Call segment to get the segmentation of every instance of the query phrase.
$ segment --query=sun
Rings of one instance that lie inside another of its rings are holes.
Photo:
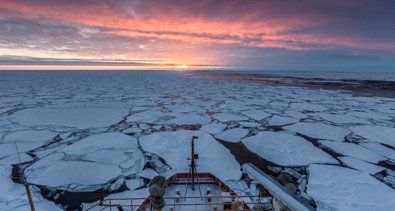
[[[185,64],[178,64],[177,66],[176,64],[176,69],[179,69],[184,70],[189,68],[189,65]]]

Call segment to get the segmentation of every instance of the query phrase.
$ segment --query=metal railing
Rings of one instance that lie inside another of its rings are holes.
[[[252,196],[243,196],[234,195],[230,196],[206,196],[168,197],[163,197],[166,202],[165,207],[161,210],[166,211],[200,211],[213,210],[217,211],[228,210],[236,211],[249,210],[272,210],[272,197]],[[153,211],[152,200],[149,196],[148,198],[111,198],[101,201],[84,210],[86,211]],[[227,209],[223,207],[228,206]]]

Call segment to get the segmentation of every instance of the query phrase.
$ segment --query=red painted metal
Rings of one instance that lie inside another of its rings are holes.
[[[213,174],[206,172],[202,172],[204,173],[196,173],[196,177],[200,179],[207,178],[211,180],[216,184],[225,192],[230,192],[232,196],[233,195],[236,195],[232,189],[219,179],[215,176]],[[191,178],[191,174],[189,173],[177,173],[167,179],[166,184],[166,186],[168,186],[175,182],[178,179],[186,179]],[[151,199],[149,198],[147,198],[141,205],[139,209],[137,210],[144,210],[151,205]],[[249,208],[247,204],[244,204],[243,207],[245,210],[249,210]]]

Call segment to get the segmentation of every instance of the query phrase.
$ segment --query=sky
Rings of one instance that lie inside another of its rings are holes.
[[[38,70],[59,69],[130,70],[134,69],[145,70],[155,69],[172,70],[195,69],[248,70],[319,71],[395,71],[395,1],[391,0],[220,0],[181,0],[116,0],[112,1],[88,0],[0,0],[0,70]]]

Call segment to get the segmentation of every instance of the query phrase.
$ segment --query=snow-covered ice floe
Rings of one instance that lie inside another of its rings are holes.
[[[104,133],[90,136],[76,143],[69,145],[50,155],[39,160],[25,170],[29,183],[69,190],[94,190],[100,188],[100,186],[123,175],[135,174],[141,171],[145,163],[143,154],[138,148],[138,144],[136,139],[115,131],[114,133]]]
[[[2,211],[16,211],[14,210],[23,211],[31,211],[30,206],[27,200],[26,195],[25,188],[23,185],[14,183],[10,177],[11,166],[4,165],[0,165],[0,207]],[[39,189],[33,186],[31,189],[32,195],[35,205],[36,210],[40,210],[47,211],[45,210],[55,211],[64,210],[59,207],[54,204],[54,203],[44,199],[40,194]]]
[[[368,141],[377,142],[390,145],[390,146],[395,147],[395,127],[378,126],[364,125],[363,126],[359,126],[351,127],[351,130],[358,135],[368,140]]]
[[[338,153],[344,155],[352,157],[369,162],[374,163],[376,163],[383,160],[386,160],[386,158],[361,146],[357,144],[351,143],[342,142],[324,141],[320,141],[320,143]]]
[[[368,211],[379,211],[393,210],[395,203],[394,197],[395,191],[375,178],[365,173],[351,169],[338,166],[328,165],[311,164],[309,167],[309,175],[308,179],[307,192],[315,201],[317,205],[317,210],[336,210],[359,211],[363,210]]]
[[[15,131],[15,132],[5,135],[2,142],[0,144],[0,158],[6,156],[17,155],[17,148],[21,152],[27,152],[31,150],[39,147],[51,141],[58,134],[47,130],[33,130],[29,129],[27,130]],[[24,156],[24,154],[21,155]]]
[[[299,119],[290,117],[287,117],[275,115],[273,116],[272,116],[270,120],[267,122],[271,125],[276,126],[281,126],[295,123],[299,121]]]
[[[217,123],[210,123],[212,124],[207,124],[202,126],[201,130],[211,134],[217,134],[223,131],[226,127],[226,125],[225,124]]]
[[[297,136],[279,132],[272,132],[269,131],[265,132],[261,132],[254,136],[243,139],[242,142],[249,150],[257,154],[263,158],[267,160],[282,166],[302,166],[307,165],[311,163],[338,163],[335,159],[309,142],[302,138]]]
[[[312,138],[323,139],[338,141],[343,141],[344,139],[350,132],[349,130],[341,127],[317,122],[313,123],[300,122],[292,125],[287,126],[283,127],[288,130],[294,131]]]
[[[122,117],[128,115],[128,109],[123,105],[113,103],[115,104],[106,104],[105,106],[91,105],[76,105],[65,107],[56,106],[35,108],[31,108],[16,112],[15,114],[11,116],[11,120],[25,126],[60,126],[78,128],[82,129],[87,128],[104,126],[108,126],[116,123],[122,119]]]
[[[40,196],[38,187],[44,187],[61,193],[67,191],[92,191],[102,188],[108,190],[111,196],[121,187],[128,187],[129,191],[120,194],[146,194],[141,191],[133,190],[158,174],[170,175],[176,172],[188,170],[191,136],[197,134],[198,171],[209,171],[231,184],[242,183],[239,161],[251,155],[239,155],[243,144],[253,153],[267,161],[262,165],[268,165],[269,169],[296,176],[301,194],[307,198],[313,197],[320,209],[329,210],[333,207],[348,208],[349,202],[345,200],[331,200],[331,197],[359,194],[360,189],[345,189],[340,185],[350,180],[351,184],[362,185],[348,178],[340,176],[318,178],[315,167],[335,169],[338,174],[364,175],[375,180],[368,188],[395,187],[395,138],[395,99],[376,97],[358,97],[348,93],[333,90],[311,89],[300,87],[271,86],[261,83],[206,79],[190,77],[190,73],[160,72],[138,72],[100,72],[93,74],[78,72],[57,73],[58,77],[42,72],[29,75],[29,80],[16,80],[23,76],[0,72],[0,164],[1,170],[0,207],[6,210],[24,210],[27,206],[22,185],[12,182],[9,175],[20,167],[32,185],[33,195],[40,210],[56,210],[57,206]],[[321,198],[311,189],[306,191],[304,181],[307,177],[309,181],[318,181],[322,184],[340,183],[337,188],[330,186],[316,187],[315,191],[329,188],[331,196]],[[385,210],[385,200],[360,198],[354,200],[367,206],[360,210],[369,210],[368,201],[379,210]]]
[[[229,129],[222,132],[215,136],[215,138],[225,141],[230,142],[236,143],[238,142],[244,137],[248,134],[248,130],[247,129],[239,128],[232,128],[234,129]]]
[[[199,172],[211,172],[220,179],[224,181],[229,180],[236,180],[240,179],[241,173],[239,164],[229,150],[213,138],[210,134],[200,131],[195,132],[191,131],[178,131],[174,132],[162,132],[140,137],[139,142],[143,149],[143,150],[157,155],[164,159],[171,168],[173,173],[180,172],[188,172],[188,165],[190,161],[186,159],[191,157],[191,140],[193,135],[198,136],[198,138],[195,142],[196,151],[199,155],[199,159],[197,161]]]

